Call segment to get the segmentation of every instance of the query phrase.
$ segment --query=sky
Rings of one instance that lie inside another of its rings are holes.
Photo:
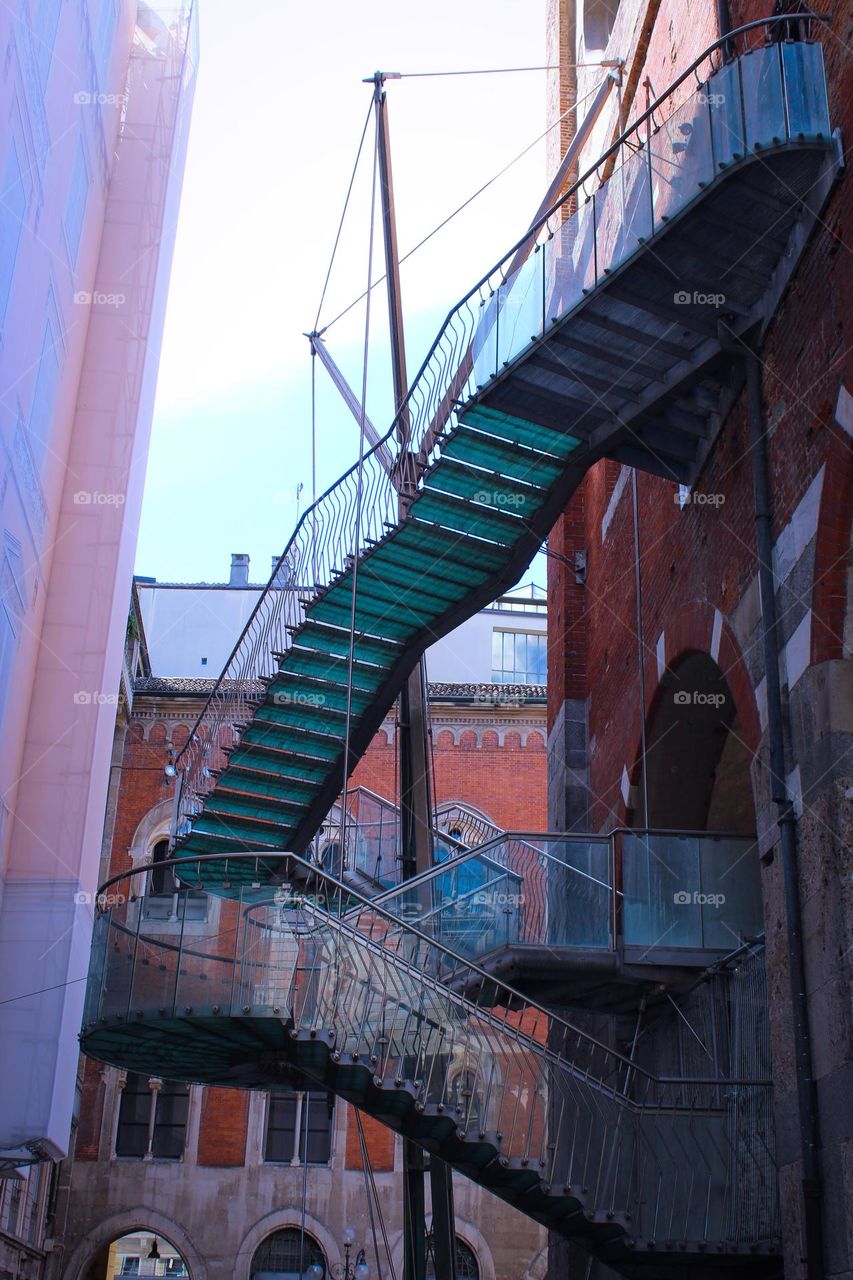
[[[136,571],[166,581],[225,581],[232,552],[250,553],[253,581],[267,578],[272,554],[280,554],[311,494],[310,357],[305,332],[312,330],[373,89],[361,80],[378,69],[407,73],[540,66],[545,63],[545,0],[432,0],[428,7],[399,0],[331,0],[311,7],[288,0],[199,0],[200,63],[165,325]],[[399,247],[403,254],[544,131],[546,73],[407,78],[387,82]],[[409,373],[413,376],[448,310],[525,231],[548,185],[542,142],[401,268]],[[367,284],[373,124],[371,119],[320,321],[322,328],[361,293]],[[358,428],[317,363],[318,493],[358,458]],[[383,433],[391,423],[384,285],[373,291],[367,413]],[[327,347],[356,390],[361,388],[365,311],[363,302],[326,332]],[[381,234],[376,230],[373,276],[383,271]]]

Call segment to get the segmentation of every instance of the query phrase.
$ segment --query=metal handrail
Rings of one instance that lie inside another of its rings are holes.
[[[178,814],[190,819],[198,810],[221,754],[258,703],[245,687],[269,658],[271,650],[286,651],[287,633],[299,628],[308,597],[346,571],[348,559],[361,556],[366,548],[399,524],[396,491],[379,461],[378,449],[392,444],[402,417],[413,421],[411,445],[418,450],[414,477],[419,484],[437,442],[455,407],[455,397],[464,390],[468,373],[459,381],[460,371],[470,363],[474,328],[472,301],[495,291],[506,279],[505,268],[525,245],[532,247],[542,229],[550,230],[550,220],[594,178],[602,176],[612,159],[646,125],[655,126],[655,115],[691,75],[701,85],[697,70],[708,61],[713,73],[715,54],[727,60],[740,39],[748,49],[751,36],[760,30],[768,37],[790,28],[791,15],[778,15],[743,25],[712,43],[602,154],[467,293],[447,315],[388,431],[362,460],[364,525],[356,529],[347,497],[360,466],[355,463],[304,512],[273,571],[189,735],[176,757],[180,781],[176,797]],[[290,565],[305,594],[277,588],[276,582]],[[808,25],[829,20],[826,15],[802,14],[795,21]],[[281,602],[296,598],[290,619],[281,618]]]
[[[367,897],[323,869],[297,855],[288,853],[255,855],[250,853],[235,854],[210,854],[174,858],[171,863],[193,865],[222,862],[263,861],[270,856],[297,864],[311,877],[318,877],[333,887],[342,902],[356,899],[360,907],[381,918],[396,931],[403,927],[406,932],[440,953],[455,967],[463,967],[481,982],[501,992],[506,1007],[527,1007],[548,1018],[550,1022],[602,1052],[618,1060],[620,1064],[658,1084],[718,1084],[722,1082],[740,1085],[769,1086],[772,1080],[735,1079],[715,1077],[675,1077],[658,1075],[644,1068],[552,1010],[519,991],[505,980],[490,973],[468,957],[463,956],[442,942],[421,931],[417,926],[384,910],[378,901]],[[110,886],[139,874],[139,870],[125,870],[109,878],[99,888],[95,899],[99,916],[114,909],[111,905],[101,907],[99,900],[105,897]],[[233,964],[234,960],[226,956],[213,956],[200,953],[202,957]],[[250,911],[260,905],[271,904],[246,903],[246,910]],[[162,943],[158,938],[155,943],[178,950],[175,944]]]

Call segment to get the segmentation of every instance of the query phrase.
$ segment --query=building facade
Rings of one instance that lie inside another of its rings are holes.
[[[47,1166],[66,1152],[73,1109],[77,1035],[89,943],[115,710],[158,361],[193,90],[196,50],[193,5],[160,6],[121,0],[20,0],[0,13],[0,388],[0,535],[3,539],[0,614],[0,1027],[0,1182],[0,1267],[6,1275],[37,1276],[44,1262],[45,1226],[56,1192]]]
[[[731,390],[702,469],[693,487],[607,460],[590,470],[552,532],[549,589],[549,816],[552,829],[601,830],[621,827],[740,831],[755,836],[750,851],[761,891],[786,1277],[849,1277],[853,1263],[850,1157],[851,1044],[850,759],[853,699],[851,676],[850,551],[853,471],[849,305],[851,185],[847,169],[829,194],[794,275],[761,333],[759,386],[763,427],[755,444],[741,350],[732,351],[725,374]],[[622,93],[604,112],[578,162],[579,173],[606,150],[622,119],[632,120],[720,34],[720,21],[735,28],[767,16],[769,6],[750,3],[555,2],[549,8],[551,42],[562,68],[551,90],[563,102],[588,93],[604,60],[622,59]],[[852,68],[844,42],[850,7],[816,4],[827,20],[813,32],[824,53],[831,119],[850,145]],[[697,317],[695,286],[718,295],[720,314],[740,264],[748,269],[751,245],[745,232],[741,255],[720,252],[716,274],[671,279],[673,291],[685,290],[686,324]],[[769,518],[777,627],[768,644],[780,669],[781,695],[776,713],[768,708],[767,605],[760,582],[762,517]],[[797,1035],[796,935],[802,937],[808,1041]],[[762,439],[767,448],[767,494],[756,493],[753,459]],[[786,870],[784,824],[795,827],[794,876]],[[571,564],[578,550],[586,557],[586,580],[579,586]],[[773,735],[781,732],[784,768],[775,767]]]
[[[374,1266],[371,1214],[379,1221],[367,1184],[373,1179],[398,1275],[403,1261],[402,1141],[370,1116],[362,1117],[366,1172],[355,1109],[331,1094],[251,1091],[180,1085],[81,1059],[78,1110],[71,1157],[62,1166],[55,1228],[58,1245],[51,1274],[60,1280],[113,1280],[114,1275],[179,1275],[183,1266],[195,1280],[275,1274],[300,1276],[319,1257],[327,1275],[344,1259],[344,1231],[349,1227]],[[544,673],[547,612],[542,593],[525,587],[474,618],[431,650],[427,663],[444,679],[429,682],[438,830],[468,846],[502,829],[540,830],[546,821],[546,707]],[[224,643],[233,644],[234,619],[247,617],[262,587],[250,582],[247,558],[234,556],[229,582],[218,584],[159,584],[145,578],[135,581],[116,730],[113,777],[102,856],[101,881],[132,868],[146,869],[138,884],[150,917],[169,917],[173,879],[162,863],[169,846],[175,788],[164,772],[203,707],[214,679],[196,674],[204,657],[218,663]],[[454,1178],[460,1280],[541,1280],[547,1264],[547,1236],[540,1227],[459,1175]],[[366,842],[393,862],[399,853],[397,739],[400,730],[393,710],[351,777],[353,818]],[[194,917],[171,927],[195,947],[216,938],[221,927],[201,896]],[[328,824],[316,839],[318,857],[337,838]],[[148,1258],[155,1238],[160,1258]]]

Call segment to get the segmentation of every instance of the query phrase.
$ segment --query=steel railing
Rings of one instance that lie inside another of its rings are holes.
[[[176,837],[186,835],[231,747],[259,704],[257,680],[275,672],[275,656],[286,652],[316,590],[330,585],[354,560],[399,524],[398,479],[419,486],[442,438],[456,423],[456,408],[476,392],[478,383],[495,376],[557,318],[570,310],[613,269],[715,178],[720,169],[759,147],[826,134],[829,130],[820,46],[810,42],[814,26],[825,18],[777,16],[745,25],[710,45],[607,149],[448,314],[392,424],[381,441],[304,512],[177,759]],[[393,457],[392,475],[385,470],[383,451]]]
[[[738,1048],[720,1044],[714,1071],[692,1076],[661,1076],[485,972],[475,963],[303,859],[281,854],[289,873],[301,877],[300,887],[244,889],[239,899],[219,899],[205,935],[155,927],[132,894],[132,872],[114,877],[101,888],[97,917],[84,1024],[84,1044],[100,1030],[132,1022],[129,1045],[138,1046],[139,1025],[151,1020],[162,1044],[165,1018],[204,1019],[208,1044],[211,1018],[276,1018],[297,1038],[325,1043],[335,1064],[365,1064],[376,1089],[407,1093],[415,1112],[465,1143],[491,1143],[509,1174],[531,1171],[556,1193],[576,1197],[586,1210],[612,1216],[637,1238],[769,1244],[775,1228],[775,1178],[770,1134],[752,1120],[769,1115],[769,1079],[738,1075]],[[223,1062],[234,1042],[223,1025]],[[186,1072],[192,1078],[198,1060],[194,1048]],[[224,855],[212,855],[189,862],[221,861]]]

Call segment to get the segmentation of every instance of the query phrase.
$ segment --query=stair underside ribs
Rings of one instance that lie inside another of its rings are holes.
[[[348,768],[354,768],[424,649],[516,582],[588,468],[606,456],[680,484],[695,484],[721,421],[731,383],[730,342],[767,323],[796,260],[789,247],[801,250],[800,201],[817,204],[816,188],[828,191],[832,166],[829,143],[780,147],[732,166],[521,354],[480,388],[447,428],[405,520],[362,556],[356,572],[356,608],[352,610],[353,570],[348,568],[306,602],[306,616],[286,654],[271,656],[266,694],[227,760],[190,835],[179,842],[179,853],[306,848],[343,788],[344,741],[349,723]],[[354,621],[353,692],[348,698],[350,628]],[[281,775],[281,784],[263,787],[263,774]],[[209,868],[205,884],[214,889],[217,872]]]

